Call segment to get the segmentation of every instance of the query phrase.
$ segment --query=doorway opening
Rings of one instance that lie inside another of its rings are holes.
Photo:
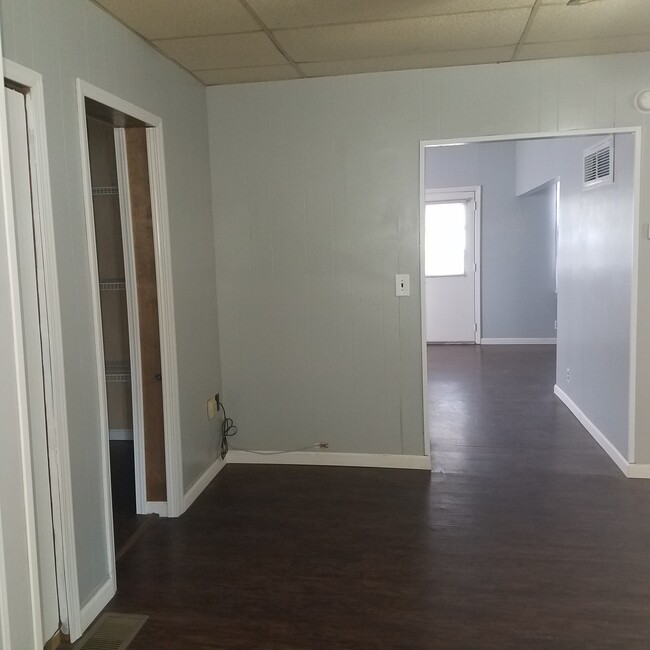
[[[428,344],[443,343],[480,343],[481,332],[480,277],[480,206],[481,186],[464,188],[427,189],[425,199],[424,230],[425,236],[426,339]]]
[[[537,407],[515,413],[525,400],[526,384],[533,390],[542,383],[541,409],[549,408],[547,422],[557,415],[552,409],[563,403],[620,467],[634,458],[633,408],[634,400],[632,325],[636,314],[636,297],[633,291],[636,263],[634,252],[638,236],[638,208],[636,202],[639,168],[635,130],[619,130],[504,138],[477,138],[459,142],[422,143],[421,236],[421,265],[424,399],[425,403],[425,445],[436,456],[436,432],[445,440],[445,429],[458,431],[464,451],[455,450],[457,460],[471,445],[485,449],[493,444],[517,444],[517,433],[502,441],[499,432],[488,433],[487,417],[502,421],[504,431],[519,416],[531,416]],[[500,384],[513,394],[494,394],[481,413],[473,412],[481,399]],[[479,196],[475,228],[472,223],[472,198]],[[441,350],[439,343],[468,343]],[[540,367],[539,377],[526,375],[533,367]],[[447,454],[449,466],[440,468],[451,472],[455,461]],[[520,373],[522,381],[504,381]],[[468,264],[475,246],[474,267]],[[472,288],[478,293],[472,306]],[[541,423],[538,442],[544,437]]]
[[[106,121],[106,111],[87,99],[86,104],[88,149],[92,197],[98,287],[100,300],[108,427],[113,527],[116,556],[120,556],[138,531],[155,514],[148,514],[147,503],[166,503],[163,408],[162,403],[160,345],[155,265],[146,146],[146,125],[133,123],[126,129],[116,129],[111,121]]]

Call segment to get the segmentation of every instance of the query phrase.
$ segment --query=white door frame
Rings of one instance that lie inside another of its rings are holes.
[[[467,186],[463,187],[425,189],[425,204],[458,201],[466,202],[473,201],[475,210],[474,221],[474,313],[475,326],[474,339],[476,344],[480,344],[481,338],[481,268],[480,264],[481,258],[481,186]],[[424,268],[425,254],[424,245],[422,245],[422,263]],[[420,219],[426,219],[424,210]],[[424,223],[420,228],[424,233]],[[426,309],[426,294],[424,302]]]
[[[628,435],[628,463],[635,463],[636,379],[637,327],[638,297],[638,275],[639,271],[638,252],[640,229],[640,200],[642,127],[617,127],[601,129],[580,129],[571,131],[537,132],[424,140],[420,140],[420,275],[422,366],[423,432],[424,454],[430,456],[430,436],[428,428],[428,380],[426,326],[426,297],[424,259],[424,217],[426,201],[426,179],[425,175],[426,157],[426,149],[435,146],[452,146],[473,143],[515,141],[583,136],[593,136],[628,133],[635,136],[634,188],[633,260],[630,320],[630,368],[629,379],[630,391],[628,407],[629,418]]]
[[[29,89],[26,100],[33,192],[34,233],[37,262],[41,269],[38,290],[38,299],[43,308],[41,312],[41,325],[50,479],[60,617],[63,631],[73,634],[80,630],[79,603],[73,509],[62,330],[51,189],[46,131],[43,79],[39,73],[4,58],[4,78]],[[36,544],[35,531],[27,530],[30,542]],[[24,430],[21,435],[29,437],[29,430]],[[24,355],[19,356],[24,364]]]
[[[178,377],[170,239],[162,119],[147,111],[82,80],[77,78],[78,124],[82,155],[82,167],[89,267],[91,283],[95,344],[95,351],[102,445],[102,478],[104,494],[104,512],[106,532],[107,563],[110,578],[83,611],[83,623],[90,623],[116,592],[115,556],[112,515],[108,417],[98,272],[87,130],[86,99],[90,99],[147,124],[147,145],[150,181],[159,315],[165,444],[167,502],[146,502],[146,511],[174,517],[183,513],[183,496]],[[143,409],[141,391],[134,391],[134,415]],[[144,472],[135,480],[139,482],[140,506],[144,497]],[[124,166],[125,160],[121,158],[119,164]],[[140,469],[144,469],[143,458]],[[125,258],[129,251],[125,248]]]

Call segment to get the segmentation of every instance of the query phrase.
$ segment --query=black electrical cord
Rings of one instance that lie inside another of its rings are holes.
[[[221,458],[224,459],[229,451],[229,447],[228,438],[237,434],[237,427],[232,419],[227,416],[225,408],[222,402],[217,397],[217,405],[218,409],[223,411],[222,433],[221,444]]]

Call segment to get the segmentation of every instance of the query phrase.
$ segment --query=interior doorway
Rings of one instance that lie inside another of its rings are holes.
[[[106,111],[92,103],[86,103],[87,129],[98,285],[100,300],[108,427],[113,527],[116,555],[120,556],[150,514],[148,504],[166,502],[163,411],[161,381],[160,340],[157,311],[156,268],[153,244],[151,210],[145,135],[146,126],[133,124],[126,129],[117,129],[106,118]]]
[[[457,399],[450,407],[472,427],[462,441],[485,449],[484,432],[488,426],[483,415],[471,417],[472,404],[459,399],[479,382],[487,393],[503,379],[502,373],[518,373],[516,364],[530,360],[529,367],[553,359],[554,383],[545,370],[544,388],[551,404],[562,402],[621,468],[634,456],[634,430],[630,415],[634,401],[633,363],[635,346],[630,334],[636,308],[634,252],[638,236],[638,208],[636,201],[639,179],[636,132],[622,130],[505,138],[470,138],[462,142],[422,143],[421,237],[421,278],[423,315],[428,316],[430,268],[426,253],[436,248],[426,242],[427,218],[434,219],[431,191],[442,193],[462,184],[481,187],[481,229],[476,244],[480,249],[480,294],[481,350],[460,352],[426,349],[429,342],[455,342],[452,334],[435,338],[423,317],[423,371],[425,394],[425,445],[435,442],[434,417],[429,417],[426,404],[439,416],[444,410],[439,391],[428,380],[431,371],[438,386],[455,387]],[[524,393],[494,398],[492,417],[510,423],[517,404],[526,404]],[[472,362],[477,364],[474,380],[466,378],[462,369]],[[461,311],[454,293],[444,303],[449,310]],[[440,256],[445,260],[452,245],[446,243]],[[525,391],[524,383],[513,382],[511,388]],[[441,202],[447,211],[454,204],[452,199]],[[488,377],[488,364],[496,375]]]

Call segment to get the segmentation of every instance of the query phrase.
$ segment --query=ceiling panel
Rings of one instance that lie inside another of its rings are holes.
[[[241,4],[234,0],[98,0],[96,1],[126,24],[149,40],[166,38],[242,32],[259,30],[259,26]]]
[[[521,47],[517,56],[517,60],[532,59],[542,59],[606,54],[647,51],[650,34],[644,35],[605,38],[563,42],[526,44]]]
[[[189,70],[207,70],[223,68],[252,67],[270,65],[280,65],[288,63],[270,40],[263,32],[240,34],[154,41],[154,44]]]
[[[535,0],[249,0],[247,1],[270,29],[377,21],[491,10],[502,8],[510,8],[523,7],[532,8]]]
[[[462,15],[449,15],[427,18],[286,30],[276,30],[274,35],[295,61],[302,62],[330,61],[391,56],[418,53],[473,49],[477,46],[490,47],[517,44],[530,13],[528,9],[520,9],[489,12],[480,12]]]
[[[568,41],[650,33],[650,0],[602,0],[581,6],[553,5],[542,5],[537,13],[526,38],[526,43],[562,41]],[[650,47],[650,40],[646,46]]]
[[[384,71],[426,68],[461,65],[496,63],[511,60],[516,46],[498,47],[462,51],[421,54],[387,57],[311,63],[301,64],[301,68],[309,77],[343,75]]]
[[[207,85],[242,83],[296,79],[300,77],[291,65],[279,65],[277,66],[267,66],[211,70],[199,71],[194,74]]]

